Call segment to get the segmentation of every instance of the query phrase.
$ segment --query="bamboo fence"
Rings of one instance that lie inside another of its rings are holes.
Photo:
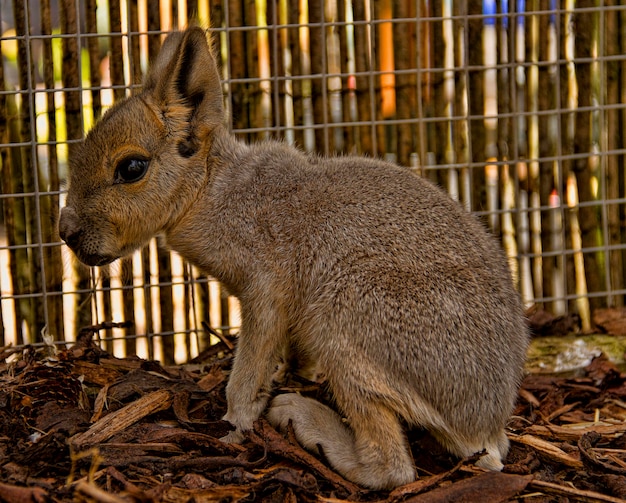
[[[231,131],[248,142],[277,138],[303,149],[329,155],[351,153],[384,157],[442,185],[468,210],[477,213],[502,242],[526,307],[542,306],[556,315],[577,312],[585,331],[591,327],[594,308],[624,306],[626,243],[626,151],[623,144],[626,126],[626,6],[612,1],[499,0],[456,2],[449,0],[190,0],[186,1],[124,0],[15,0],[3,3],[0,12],[2,62],[0,104],[0,346],[73,341],[81,328],[93,326],[103,347],[120,355],[138,354],[168,362],[186,360],[204,349],[218,332],[237,329],[238,305],[215,282],[154,243],[130,258],[97,270],[78,265],[58,238],[56,222],[64,198],[68,156],[89,128],[117,100],[141,90],[141,78],[167,32],[194,23],[209,27],[221,64],[225,102]]]

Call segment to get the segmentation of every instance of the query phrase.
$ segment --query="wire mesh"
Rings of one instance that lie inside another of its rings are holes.
[[[3,91],[0,95],[0,206],[0,346],[74,341],[82,329],[95,332],[104,347],[118,355],[136,354],[168,362],[188,360],[206,348],[214,336],[202,323],[218,331],[235,330],[239,323],[238,305],[218,284],[155,243],[110,267],[91,269],[79,266],[57,236],[56,221],[64,199],[68,157],[79,140],[114,102],[141,90],[141,78],[167,32],[195,22],[207,27],[220,62],[230,131],[248,142],[274,138],[325,155],[352,153],[383,157],[445,187],[464,207],[478,215],[501,240],[526,307],[542,307],[557,315],[578,312],[584,330],[592,326],[594,309],[623,305],[626,292],[624,265],[626,254],[626,180],[624,134],[626,117],[626,7],[617,2],[562,2],[346,0],[106,1],[31,1],[0,4]]]

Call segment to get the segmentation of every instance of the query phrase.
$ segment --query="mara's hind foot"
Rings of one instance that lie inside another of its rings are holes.
[[[503,429],[497,433],[485,440],[468,440],[455,435],[444,434],[437,431],[432,432],[436,439],[450,452],[460,457],[465,458],[484,451],[484,455],[481,456],[476,463],[476,466],[493,471],[501,471],[503,468],[503,462],[507,455],[509,447],[509,442]]]
[[[415,471],[404,434],[396,417],[393,413],[381,405],[360,408],[360,416],[351,418],[350,429],[335,411],[315,400],[292,393],[279,395],[272,401],[268,414],[269,421],[276,427],[284,431],[291,419],[296,437],[303,447],[316,453],[319,445],[331,465],[346,478],[360,485],[374,489],[391,489],[415,480]],[[363,410],[369,413],[363,416]]]

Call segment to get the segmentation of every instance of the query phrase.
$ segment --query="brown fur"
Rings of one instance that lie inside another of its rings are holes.
[[[247,146],[228,134],[223,124],[222,89],[204,31],[194,28],[169,35],[145,82],[144,92],[117,104],[92,130],[71,161],[69,197],[60,218],[60,233],[83,262],[99,266],[135,251],[155,235],[162,235],[170,247],[220,281],[241,301],[242,325],[235,360],[227,388],[228,411],[225,418],[237,428],[226,440],[238,441],[266,409],[277,367],[295,356],[325,376],[340,414],[316,401],[293,394],[278,395],[269,406],[268,418],[283,429],[291,418],[298,439],[310,450],[321,446],[330,463],[347,478],[371,488],[390,488],[414,480],[415,471],[400,420],[429,429],[449,451],[462,457],[486,449],[480,465],[498,470],[509,446],[503,429],[514,403],[523,368],[528,337],[520,302],[499,246],[474,219],[435,186],[403,169],[377,160],[358,157],[318,158],[275,141]],[[116,167],[122,160],[136,157],[150,160],[145,176],[131,183],[117,183]]]

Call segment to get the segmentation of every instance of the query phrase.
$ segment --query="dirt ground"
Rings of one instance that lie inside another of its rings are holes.
[[[502,473],[485,472],[474,467],[471,459],[462,460],[451,457],[424,431],[410,431],[409,438],[420,479],[390,492],[364,490],[333,472],[325,462],[302,450],[291,436],[278,433],[265,420],[259,420],[243,445],[227,445],[218,440],[230,427],[220,419],[225,412],[224,389],[230,367],[234,340],[225,339],[187,365],[169,368],[135,358],[115,359],[93,345],[92,336],[99,327],[84,331],[78,345],[51,353],[49,348],[0,349],[0,501],[13,503],[46,502],[207,502],[211,501],[324,502],[514,502],[626,502],[626,375],[604,357],[595,358],[579,377],[561,377],[533,374],[525,378],[509,428],[511,450]],[[296,382],[288,386],[325,401],[324,385]]]

